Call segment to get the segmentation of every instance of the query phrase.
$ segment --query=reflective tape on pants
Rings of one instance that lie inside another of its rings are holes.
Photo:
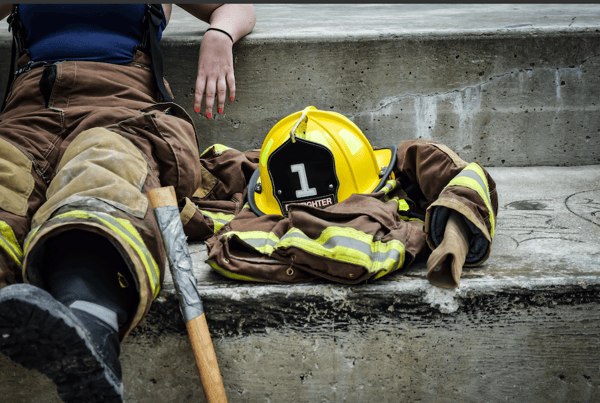
[[[73,211],[58,215],[48,221],[67,218],[79,218],[93,221],[101,224],[108,228],[114,233],[123,239],[135,250],[143,264],[149,278],[154,298],[158,295],[160,288],[159,280],[160,278],[160,272],[158,266],[145,245],[141,237],[135,228],[128,220],[120,218],[116,218],[104,213],[98,212],[89,212],[78,210]],[[25,244],[25,250],[27,250],[31,240],[40,227],[38,227],[31,232]]]
[[[13,230],[9,225],[2,221],[0,221],[0,245],[8,254],[17,263],[19,267],[22,267],[23,252],[17,240]]]

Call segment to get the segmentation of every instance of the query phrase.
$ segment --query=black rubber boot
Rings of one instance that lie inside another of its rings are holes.
[[[123,402],[123,392],[118,357],[111,357],[97,348],[88,330],[89,323],[84,324],[71,310],[40,288],[26,284],[16,284],[0,289],[0,351],[14,361],[29,369],[35,369],[46,375],[56,384],[58,393],[64,402]]]
[[[53,237],[45,243],[45,253],[41,270],[49,292],[34,286],[22,284],[6,287],[0,290],[0,351],[24,367],[37,370],[45,374],[56,384],[59,395],[65,402],[123,402],[123,388],[121,378],[119,328],[126,324],[131,311],[137,306],[137,291],[123,259],[108,240],[96,234],[79,230],[72,230]],[[133,286],[123,288],[119,279],[129,277],[125,282]]]

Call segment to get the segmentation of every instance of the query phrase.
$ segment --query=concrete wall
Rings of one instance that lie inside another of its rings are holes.
[[[347,5],[342,7],[299,5],[257,5],[258,22],[254,32],[241,41],[235,52],[237,99],[233,105],[227,102],[224,113],[209,121],[193,112],[192,99],[201,36],[206,26],[175,6],[170,27],[163,39],[166,75],[180,104],[195,118],[201,150],[217,142],[242,150],[260,147],[266,134],[278,120],[309,105],[341,113],[353,119],[375,146],[393,145],[407,139],[431,138],[446,144],[467,160],[477,160],[487,166],[586,165],[600,163],[599,62],[600,48],[599,7],[594,5],[494,5],[423,6],[411,5]],[[3,57],[0,61],[0,84],[5,82],[9,60]],[[10,44],[8,33],[1,33],[0,50],[8,55]]]
[[[444,291],[427,284],[423,262],[372,283],[350,286],[322,282],[293,286],[247,284],[223,279],[204,265],[205,253],[198,244],[192,245],[194,264],[229,402],[530,402],[600,402],[600,276],[600,159],[599,70],[600,41],[598,5],[478,5],[436,6],[428,5],[283,6],[258,4],[259,25],[236,49],[237,100],[211,121],[193,113],[191,102],[200,39],[205,26],[176,11],[174,19],[181,22],[164,39],[165,69],[177,99],[195,119],[201,149],[216,142],[243,149],[260,147],[265,134],[279,119],[310,104],[347,115],[359,125],[374,145],[381,146],[423,136],[442,141],[468,160],[478,160],[488,167],[498,186],[500,210],[492,255],[483,266],[465,270],[458,290]],[[126,402],[203,402],[202,390],[171,282],[169,278],[147,317],[121,347]],[[13,403],[59,403],[50,380],[0,357],[0,396]],[[0,32],[0,52],[7,55],[11,45],[7,32]],[[506,168],[533,165],[583,165],[569,168]],[[0,83],[5,83],[8,59],[0,57]]]
[[[236,55],[236,72],[239,103],[227,107],[224,114],[211,121],[198,117],[196,121],[201,148],[219,142],[241,149],[258,148],[271,127],[281,118],[310,105],[344,114],[355,122],[374,145],[385,146],[416,138],[431,138],[446,144],[466,160],[477,160],[488,166],[571,165],[595,164],[600,162],[600,92],[599,71],[600,35],[591,33],[575,35],[545,35],[509,38],[497,35],[489,37],[471,36],[456,37],[392,38],[338,41],[279,41],[268,46],[249,40],[241,44]],[[168,62],[166,68],[177,98],[191,111],[192,78],[172,72],[194,71],[196,46],[165,46]]]

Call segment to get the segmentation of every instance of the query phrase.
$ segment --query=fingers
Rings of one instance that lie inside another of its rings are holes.
[[[205,89],[206,79],[204,76],[198,75],[195,86],[194,97],[194,110],[196,113],[200,113],[200,110],[202,102],[204,91]]]
[[[225,103],[226,97],[226,81],[224,77],[220,77],[217,84],[217,88],[218,106],[217,113],[222,114]]]
[[[200,48],[199,59],[194,101],[194,109],[196,113],[200,113],[202,101],[204,101],[204,109],[203,114],[208,118],[214,116],[213,110],[216,109],[217,114],[223,113],[226,100],[228,86],[229,87],[230,101],[233,101],[235,94],[235,81],[233,73],[233,56],[231,39],[225,35],[213,30],[205,33]]]
[[[235,83],[235,79],[233,71],[227,75],[227,79],[226,79],[229,90],[230,101],[233,102],[235,98],[235,90],[236,92]]]
[[[222,114],[224,110],[227,97],[227,90],[229,87],[229,101],[233,102],[235,98],[235,79],[232,73],[224,77],[219,77],[214,79],[198,76],[196,83],[194,102],[193,106],[196,113],[200,113],[202,105],[202,101],[204,100],[204,110],[203,114],[209,119],[213,117],[215,108],[218,114]]]
[[[208,80],[206,84],[205,97],[205,116],[209,119],[211,118],[216,90],[216,84],[214,80]]]

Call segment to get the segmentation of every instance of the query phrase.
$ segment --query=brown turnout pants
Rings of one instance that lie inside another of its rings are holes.
[[[97,233],[108,239],[124,258],[139,291],[140,301],[134,317],[121,331],[122,338],[129,333],[147,312],[163,281],[166,259],[158,229],[146,193],[156,187],[174,185],[178,199],[192,195],[200,182],[199,156],[193,122],[184,110],[175,104],[158,102],[148,56],[138,51],[133,62],[127,65],[74,61],[63,62],[33,69],[16,77],[9,96],[6,108],[0,117],[0,286],[23,281],[44,287],[40,263],[43,258],[44,244],[48,239],[64,231],[76,228]]]

